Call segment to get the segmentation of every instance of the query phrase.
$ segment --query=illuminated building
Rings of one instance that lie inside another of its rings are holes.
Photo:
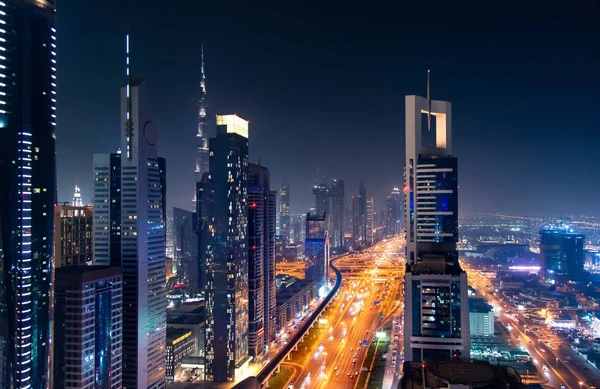
[[[584,249],[585,235],[575,233],[568,226],[562,225],[557,226],[550,226],[540,230],[540,257],[541,273],[546,282],[553,284],[558,283],[564,283],[568,281],[580,281],[584,274],[584,266],[585,254]]]
[[[306,230],[305,251],[306,269],[305,280],[310,281],[316,281],[321,285],[326,285],[328,276],[329,264],[329,239],[326,220],[326,214],[314,215],[308,213],[306,217]]]
[[[366,227],[365,229],[366,233],[366,237],[365,241],[367,246],[373,245],[374,241],[374,234],[373,230],[374,226],[374,210],[373,197],[367,199],[366,204]]]
[[[406,96],[406,163],[405,167],[406,239],[406,254],[404,326],[404,352],[406,361],[424,361],[447,360],[453,358],[468,358],[470,354],[470,341],[467,276],[460,266],[456,246],[458,237],[457,198],[457,169],[456,158],[451,155],[451,103],[417,96]]]
[[[363,181],[361,179],[359,186],[359,191],[357,196],[353,196],[352,201],[352,230],[355,248],[364,247],[367,243],[367,200],[366,187]]]
[[[472,336],[494,336],[494,314],[493,307],[487,303],[486,303],[484,299],[470,298],[469,301],[469,312],[470,334]]]
[[[198,209],[202,231],[200,250],[204,259],[206,274],[206,363],[205,372],[207,381],[230,382],[235,381],[236,368],[248,363],[248,315],[249,311],[248,290],[248,122],[236,115],[217,115],[217,135],[209,141],[210,174],[205,174],[198,188]]]
[[[91,265],[93,256],[92,243],[92,233],[93,213],[92,206],[82,206],[56,205],[54,208],[55,219],[54,226],[54,264],[55,268],[70,265]]]
[[[141,79],[132,79],[129,67],[129,36],[127,36],[127,83],[121,90],[121,153],[94,155],[94,264],[120,266],[123,276],[123,387],[165,388],[166,301],[165,212],[166,175],[164,159],[158,157],[156,149],[157,131],[149,116],[150,112],[146,92],[146,85]]]
[[[193,354],[196,347],[196,340],[191,330],[183,328],[175,328],[169,327],[167,330],[166,357],[166,381],[174,381],[175,377],[181,373],[182,369],[182,362],[184,358]]]
[[[118,389],[122,388],[122,278],[120,268],[115,266],[83,266],[67,266],[56,270],[55,277],[54,321],[56,328],[54,350],[54,388],[77,389],[92,389],[97,388]]]
[[[401,231],[402,219],[402,196],[400,191],[398,187],[394,187],[391,192],[391,193],[386,199],[386,229],[387,235],[391,237],[399,235]]]
[[[248,191],[249,205],[248,209],[249,265],[249,355],[255,357],[263,353],[267,344],[275,338],[276,293],[275,270],[275,226],[276,192],[270,190],[270,176],[267,168],[254,164],[249,164],[248,171]]]
[[[54,207],[56,200],[55,131],[56,117],[56,54],[55,1],[3,0],[0,4],[0,20],[1,28],[0,51],[0,140],[0,324],[0,388],[46,388],[50,383],[50,361],[52,339],[51,313]]]
[[[73,197],[72,204],[74,207],[82,207],[83,205],[80,188],[76,185],[75,188]]]
[[[333,179],[330,191],[329,192],[331,200],[331,225],[330,229],[331,233],[330,236],[332,248],[336,250],[339,250],[343,248],[344,218],[345,209],[344,192],[344,180]]]
[[[198,238],[196,232],[196,224],[195,213],[174,206],[173,211],[174,247],[174,253],[177,264],[177,271],[178,280],[186,285],[188,297],[196,298],[200,296],[201,277],[198,256]]]
[[[206,107],[206,84],[203,51],[202,47],[201,79],[200,80],[201,96],[198,117],[198,125],[196,139],[197,137],[196,157],[195,172],[196,182],[200,182],[202,180],[203,174],[209,171],[209,155],[207,131],[207,123],[206,116],[207,112]]]
[[[279,236],[282,237],[283,244],[284,246],[290,243],[292,239],[292,229],[290,213],[290,201],[289,186],[285,185],[281,185],[279,191]]]

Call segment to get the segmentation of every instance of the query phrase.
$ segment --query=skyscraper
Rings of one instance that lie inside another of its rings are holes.
[[[189,297],[196,298],[200,296],[200,280],[201,276],[198,255],[198,240],[195,214],[190,211],[175,207],[173,209],[174,249],[174,253],[177,266],[177,272],[178,280],[186,285],[187,293]]]
[[[406,254],[404,328],[404,352],[406,361],[430,361],[469,357],[470,349],[468,301],[466,273],[460,268],[456,246],[458,237],[457,198],[457,169],[456,158],[451,155],[451,106],[449,102],[432,100],[417,96],[406,96],[406,160],[405,171],[406,235]]]
[[[344,180],[333,179],[330,191],[331,203],[331,244],[333,249],[340,250],[343,248],[344,222],[345,205],[344,196]]]
[[[55,268],[70,265],[91,265],[93,256],[92,237],[93,213],[92,206],[55,205],[54,210],[55,219],[54,226],[54,264]]]
[[[327,283],[329,268],[329,239],[326,222],[326,214],[319,214],[315,215],[308,213],[306,217],[306,229],[305,252],[306,263],[305,278],[307,280],[318,281],[319,285],[324,285]]]
[[[367,245],[367,198],[366,187],[363,181],[361,179],[359,186],[359,191],[357,196],[353,196],[352,201],[352,225],[354,245],[356,249]]]
[[[275,336],[276,309],[275,258],[275,220],[276,192],[270,190],[270,176],[267,168],[254,164],[249,164],[248,171],[248,188],[249,206],[248,210],[249,266],[249,354],[255,357],[265,352],[265,347]]]
[[[85,389],[103,388],[110,389],[122,389],[122,275],[119,267],[94,266],[78,265],[57,269],[55,277],[55,291],[54,312],[55,316],[54,373],[54,388]]]
[[[320,215],[325,214],[329,217],[330,210],[330,205],[329,188],[324,184],[318,184],[313,187],[313,193],[315,196],[315,205],[316,213]]]
[[[53,244],[54,205],[56,200],[55,136],[56,112],[56,52],[55,1],[5,0],[0,3],[0,23],[2,27],[0,66],[0,194],[0,324],[0,388],[45,388],[49,383],[49,359],[52,332],[50,326],[51,287]]]
[[[575,233],[567,225],[561,224],[554,226],[548,226],[540,230],[540,251],[541,273],[545,281],[550,284],[563,283],[570,281],[580,281],[584,273],[584,264],[585,254],[584,249],[585,235]]]
[[[201,182],[204,173],[209,171],[209,154],[207,133],[206,112],[206,84],[204,63],[203,48],[202,46],[202,53],[201,76],[200,83],[201,93],[198,117],[197,140],[196,157],[195,172],[196,182]]]
[[[374,241],[374,208],[373,197],[367,199],[366,204],[366,225],[365,229],[366,233],[366,237],[365,241],[367,246],[373,245]]]
[[[391,193],[386,199],[386,224],[386,234],[391,237],[399,235],[401,230],[402,218],[401,212],[402,208],[402,196],[398,187],[394,187],[391,192]]]
[[[203,234],[207,239],[201,241],[206,270],[206,365],[205,372],[207,380],[219,382],[230,382],[235,380],[235,369],[248,361],[248,312],[248,191],[248,122],[235,115],[217,115],[217,135],[209,141],[210,175],[205,175],[199,187],[199,202],[206,201],[210,204],[198,204],[199,216],[203,218],[203,228],[210,230],[210,234]]]
[[[279,234],[282,239],[284,246],[290,243],[291,237],[291,230],[290,205],[290,201],[289,186],[285,185],[281,185],[279,191]]]
[[[132,79],[129,68],[129,36],[127,36],[127,85],[121,89],[121,150],[126,151],[121,156],[121,264],[123,278],[123,388],[163,388],[165,384],[166,307],[165,226],[161,181],[161,171],[156,149],[157,131],[149,116],[150,110],[146,93],[146,84],[140,79]]]
[[[95,264],[120,266],[121,260],[121,152],[108,154],[94,154],[93,159],[94,182],[93,201],[93,259]]]

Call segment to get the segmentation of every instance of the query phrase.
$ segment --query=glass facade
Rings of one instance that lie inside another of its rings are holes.
[[[545,228],[540,231],[540,255],[542,271],[545,281],[552,284],[559,283],[564,283],[568,281],[576,281],[580,280],[584,274],[584,266],[585,254],[584,249],[585,235],[575,233],[566,226],[559,226]]]
[[[51,343],[50,305],[53,243],[54,205],[56,201],[55,144],[56,102],[56,39],[54,3],[50,1],[16,0],[0,1],[0,39],[0,76],[0,221],[2,261],[0,265],[0,366],[0,388],[42,388],[49,384]]]

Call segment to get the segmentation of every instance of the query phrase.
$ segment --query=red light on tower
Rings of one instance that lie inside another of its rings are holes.
[[[403,192],[407,192],[408,188],[409,187],[405,186],[404,185]]]

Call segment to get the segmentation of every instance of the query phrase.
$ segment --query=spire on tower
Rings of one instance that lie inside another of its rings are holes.
[[[428,68],[427,75],[427,90],[428,110],[428,131],[430,131],[431,123],[431,103],[430,84],[430,71]]]
[[[131,86],[130,57],[130,44],[129,40],[130,36],[127,32],[126,39],[126,73],[127,77],[126,94],[127,103],[126,120],[125,130],[126,140],[126,156],[129,161],[133,160],[132,159],[132,151],[133,145],[132,141],[133,133],[133,124],[131,118],[132,111],[131,92]]]

